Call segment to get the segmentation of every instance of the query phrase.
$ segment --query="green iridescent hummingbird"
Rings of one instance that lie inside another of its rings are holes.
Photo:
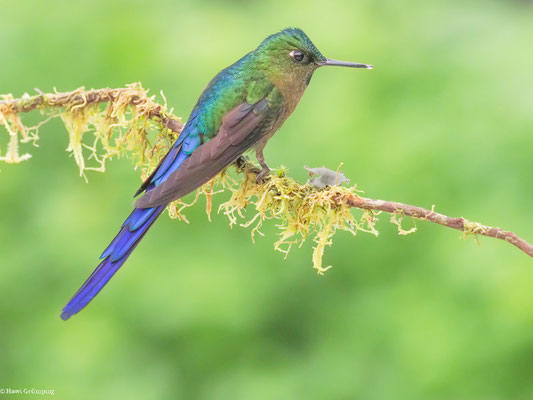
[[[305,90],[315,70],[323,66],[340,66],[372,69],[371,65],[339,61],[325,58],[301,29],[289,28],[268,37],[255,49],[216,75],[201,95],[177,141],[151,175],[141,186],[136,195],[145,192],[135,203],[135,208],[123,224],[119,232],[100,257],[102,261],[64,308],[61,317],[66,320],[84,308],[99,292],[123,264],[157,218],[171,201],[181,198],[209,181],[248,150],[255,149],[257,158],[262,167],[257,179],[262,180],[269,171],[263,156],[263,150],[267,142],[294,110]]]

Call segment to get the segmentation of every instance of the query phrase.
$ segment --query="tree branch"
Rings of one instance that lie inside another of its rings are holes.
[[[275,244],[275,249],[287,253],[293,243],[302,242],[313,233],[316,246],[313,253],[313,266],[321,273],[328,269],[321,266],[325,246],[331,245],[331,239],[338,228],[352,232],[363,231],[377,235],[373,211],[382,211],[392,215],[391,221],[397,225],[401,235],[415,230],[403,231],[400,223],[403,216],[431,222],[461,231],[466,235],[481,235],[503,240],[512,244],[533,258],[533,246],[512,232],[469,221],[464,218],[455,218],[430,210],[402,203],[359,197],[355,186],[351,188],[334,185],[321,189],[308,184],[302,184],[286,176],[283,170],[271,175],[264,184],[258,184],[255,178],[259,170],[241,157],[236,164],[237,170],[244,173],[244,180],[240,183],[233,181],[228,184],[228,176],[224,172],[216,179],[232,191],[231,199],[222,204],[220,209],[230,218],[230,224],[236,223],[238,217],[243,217],[247,206],[253,204],[257,214],[242,226],[254,226],[251,237],[258,232],[263,220],[280,219],[280,238]],[[41,92],[34,96],[25,95],[17,99],[10,95],[0,96],[0,124],[6,128],[11,138],[6,155],[0,159],[7,162],[18,163],[31,156],[18,156],[18,143],[38,139],[36,133],[39,126],[27,129],[22,123],[19,114],[35,110],[45,112],[53,110],[53,116],[61,115],[69,134],[69,150],[73,153],[82,174],[85,168],[83,148],[92,150],[88,159],[93,157],[103,165],[96,170],[105,171],[105,159],[116,155],[120,156],[126,150],[132,155],[137,156],[137,165],[142,167],[145,174],[156,165],[183,128],[180,119],[167,110],[165,105],[156,103],[153,96],[149,97],[140,84],[131,84],[124,88],[91,90],[80,88],[72,92],[45,94]],[[211,197],[213,193],[213,181],[198,190],[207,197],[207,212],[211,211]],[[147,120],[152,120],[158,133],[154,144],[147,139]],[[189,205],[182,203],[180,209],[175,201],[169,208],[170,215],[186,220],[180,211]],[[365,210],[360,220],[355,219],[351,212],[351,207]],[[92,147],[82,141],[85,133],[94,134]],[[97,154],[97,142],[103,146],[104,154]],[[129,109],[133,109],[133,116],[125,117]],[[27,135],[33,128],[35,132],[33,138]],[[335,171],[328,171],[329,176],[335,176]],[[104,110],[97,106],[106,102]]]
[[[64,108],[68,111],[77,107],[100,103],[115,102],[120,99],[127,99],[127,104],[137,108],[142,108],[148,110],[146,117],[160,120],[163,125],[174,132],[179,134],[183,127],[180,119],[165,110],[165,107],[153,101],[153,97],[148,97],[146,92],[140,85],[132,84],[124,88],[120,88],[112,89],[108,88],[98,89],[92,89],[88,91],[82,88],[69,92],[62,92],[50,94],[41,94],[32,96],[26,95],[19,99],[11,98],[4,96],[4,100],[0,100],[0,116],[11,112],[18,113],[24,113],[32,111],[36,109]]]
[[[512,244],[533,258],[533,245],[529,243],[512,232],[504,230],[500,228],[488,226],[473,222],[461,217],[457,218],[447,216],[437,212],[419,207],[396,202],[372,199],[360,197],[355,197],[347,203],[352,207],[370,210],[382,211],[393,214],[399,214],[422,220],[431,222],[454,229],[459,230],[467,234],[481,235],[503,240]]]
[[[454,229],[461,231],[466,235],[480,235],[503,240],[513,245],[531,257],[533,257],[533,245],[521,238],[513,232],[494,227],[487,226],[479,223],[470,221],[462,217],[452,217],[430,210],[419,207],[398,202],[367,198],[355,194],[351,196],[334,196],[333,199],[337,206],[347,205],[351,207],[365,210],[386,212],[392,215],[406,216],[417,219],[431,222]],[[261,170],[248,163],[244,158],[237,159],[237,167],[241,170],[247,170],[254,174],[258,174]],[[397,223],[401,234],[411,233],[402,230],[398,222],[394,222]]]

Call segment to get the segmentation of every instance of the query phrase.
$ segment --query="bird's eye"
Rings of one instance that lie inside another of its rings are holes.
[[[305,54],[302,51],[298,50],[294,50],[289,53],[289,54],[294,60],[298,62],[302,62],[305,58]]]

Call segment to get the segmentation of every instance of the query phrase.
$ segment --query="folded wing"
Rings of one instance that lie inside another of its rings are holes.
[[[135,202],[135,207],[140,208],[154,207],[166,204],[185,195],[206,183],[234,161],[253,145],[259,141],[264,133],[272,128],[277,113],[269,109],[266,98],[254,104],[242,103],[233,109],[223,117],[221,126],[216,136],[196,148],[177,170],[172,172],[166,179]]]

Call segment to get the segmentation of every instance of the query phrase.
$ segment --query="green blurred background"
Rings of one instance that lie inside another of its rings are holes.
[[[65,153],[68,138],[59,120],[54,120],[41,130],[40,148],[27,148],[34,158],[19,165],[0,165],[0,387],[56,389],[56,399],[533,399],[533,261],[510,245],[493,239],[459,240],[460,232],[421,222],[417,233],[404,238],[381,216],[380,237],[339,233],[323,262],[334,267],[322,278],[311,269],[311,243],[293,251],[286,260],[272,249],[276,228],[270,223],[254,246],[248,229],[230,228],[222,215],[208,223],[202,204],[189,211],[190,226],[162,217],[119,274],[84,312],[65,323],[58,318],[61,308],[97,264],[97,258],[128,213],[140,178],[128,159],[111,162],[107,174],[90,173],[88,185],[80,178],[74,160]],[[279,1],[89,1],[0,1],[0,93],[19,95],[36,87],[44,91],[123,86],[137,80],[157,94],[162,88],[175,112],[185,119],[210,77],[252,49],[269,34],[288,26],[301,26],[327,57],[375,64],[375,70],[322,69],[318,71],[297,110],[267,147],[266,158],[272,166],[286,165],[294,178],[307,179],[302,165],[335,167],[344,161],[343,171],[370,196],[435,208],[441,212],[507,228],[533,241],[533,92],[533,4],[526,1]]]

